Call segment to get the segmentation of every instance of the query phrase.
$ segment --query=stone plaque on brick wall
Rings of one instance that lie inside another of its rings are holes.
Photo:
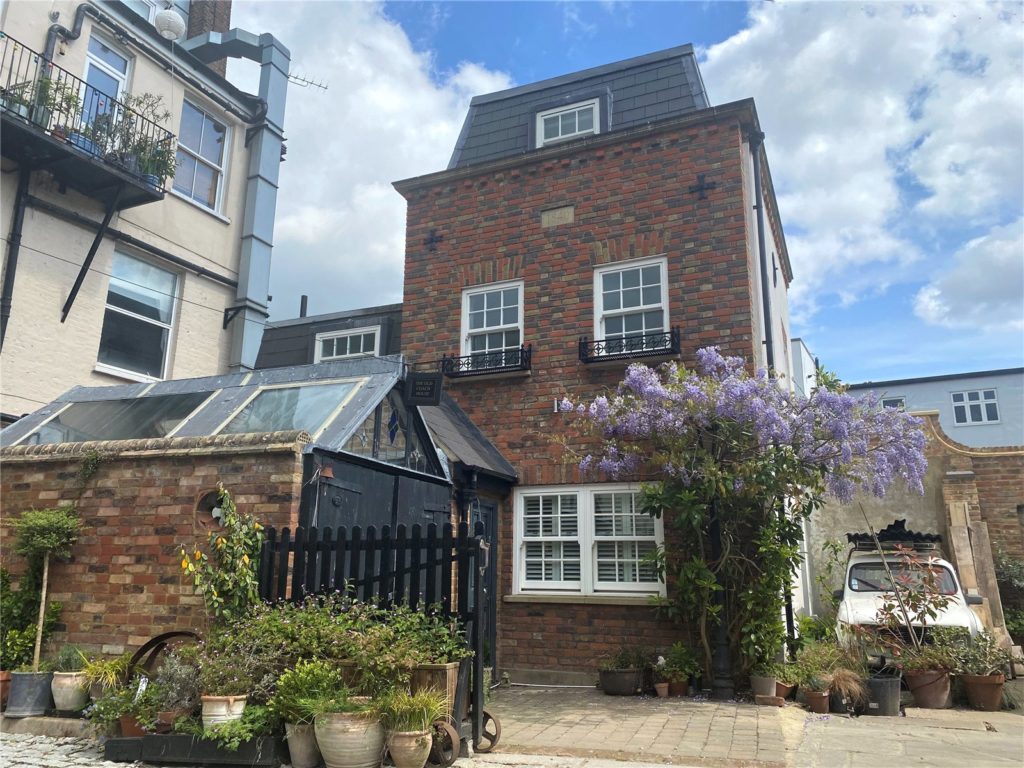
[[[570,224],[574,222],[574,206],[571,205],[547,210],[541,212],[541,226],[546,228],[559,225]]]

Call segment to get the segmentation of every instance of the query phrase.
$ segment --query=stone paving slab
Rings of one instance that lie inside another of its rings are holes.
[[[813,715],[791,703],[782,708],[692,699],[663,699],[607,696],[595,689],[515,688],[497,690],[487,708],[501,720],[503,732],[498,752],[529,753],[596,759],[614,759],[636,765],[642,762],[720,768],[883,768],[919,765],[934,768],[999,768],[1024,766],[1024,718],[1009,712],[986,713],[963,710],[920,710],[908,707],[906,717],[872,717],[852,718],[842,715]],[[575,724],[586,722],[591,730],[574,741]]]

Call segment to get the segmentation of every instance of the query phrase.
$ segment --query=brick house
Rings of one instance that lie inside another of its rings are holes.
[[[698,348],[713,344],[758,366],[771,365],[790,383],[787,297],[792,274],[754,102],[709,105],[691,46],[684,46],[473,99],[448,169],[394,184],[408,202],[402,349],[412,365],[443,368],[448,393],[516,469],[520,483],[510,496],[490,498],[498,511],[496,663],[516,680],[592,681],[598,658],[626,642],[663,648],[679,637],[679,629],[657,619],[647,602],[665,589],[642,560],[664,537],[662,524],[635,512],[636,486],[580,476],[571,453],[585,445],[561,446],[556,439],[564,424],[553,405],[564,396],[583,400],[615,386],[631,362],[691,361]]]

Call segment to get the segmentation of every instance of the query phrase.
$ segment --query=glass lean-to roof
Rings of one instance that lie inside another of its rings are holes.
[[[211,435],[303,430],[311,434],[317,447],[340,451],[351,436],[377,409],[379,404],[401,379],[403,366],[400,356],[376,358],[363,358],[210,377],[104,387],[78,387],[0,432],[0,446],[173,437],[202,437]]]

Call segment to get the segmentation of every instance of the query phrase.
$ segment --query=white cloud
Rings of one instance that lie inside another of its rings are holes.
[[[948,261],[967,238],[1012,220],[1021,211],[1024,159],[1021,5],[950,3],[935,5],[776,2],[751,6],[748,28],[706,51],[702,71],[713,104],[753,96],[757,101],[796,277],[791,294],[794,320],[805,323],[827,298],[845,303],[899,283],[921,283],[937,270],[949,270]],[[979,286],[975,299],[984,303],[995,285]],[[939,278],[936,301],[948,299],[950,289]],[[983,322],[984,311],[965,313],[975,322]],[[920,313],[931,323],[939,316],[935,311]]]
[[[445,169],[473,95],[510,87],[509,76],[466,61],[451,72],[435,72],[431,55],[415,50],[401,27],[386,17],[380,5],[365,3],[237,2],[233,6],[233,26],[275,34],[292,52],[292,70],[329,83],[329,91],[290,87],[285,128],[288,141],[287,161],[282,165],[272,270],[273,320],[297,315],[299,294],[310,295],[310,313],[322,313],[401,300],[405,234],[405,201],[391,186],[392,181]],[[230,64],[229,74],[244,87],[254,88],[251,65]]]
[[[1012,224],[995,228],[988,234],[970,241],[956,253],[953,266],[937,274],[915,297],[915,313],[927,322],[948,327],[989,328],[999,330],[1024,329],[1024,219],[1019,219]]]

